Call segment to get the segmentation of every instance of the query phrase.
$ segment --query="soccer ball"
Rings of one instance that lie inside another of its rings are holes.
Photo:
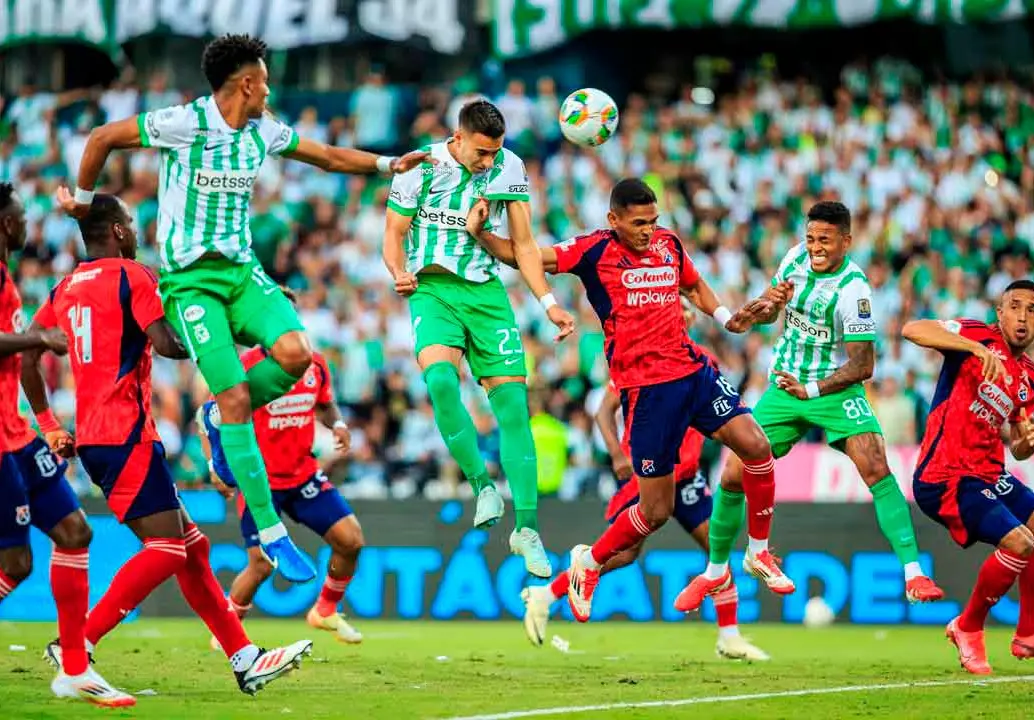
[[[835,613],[822,596],[815,596],[810,598],[806,604],[804,611],[803,623],[805,627],[812,628],[819,628],[831,625],[834,621],[835,617]]]
[[[562,104],[559,115],[560,129],[565,138],[574,144],[584,147],[595,147],[603,144],[615,133],[618,123],[618,112],[617,105],[609,95],[595,88],[583,88],[571,93]]]

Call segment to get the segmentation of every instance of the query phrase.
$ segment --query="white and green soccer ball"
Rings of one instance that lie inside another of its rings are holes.
[[[803,620],[804,626],[810,628],[820,628],[830,626],[835,620],[835,613],[822,596],[812,596],[805,605]]]
[[[595,147],[603,144],[615,134],[618,124],[619,117],[617,105],[607,93],[595,88],[584,88],[575,91],[566,98],[561,106],[559,120],[561,132],[568,141],[583,147]]]

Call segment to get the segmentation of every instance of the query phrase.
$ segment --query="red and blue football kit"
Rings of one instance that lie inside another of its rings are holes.
[[[605,334],[605,351],[614,385],[620,391],[631,460],[636,474],[641,477],[662,477],[672,473],[678,460],[680,445],[690,427],[710,436],[737,415],[748,413],[735,389],[723,377],[701,349],[687,337],[680,299],[680,288],[693,288],[700,277],[675,234],[662,228],[656,230],[646,251],[638,253],[621,244],[613,230],[600,230],[555,246],[558,272],[576,274],[582,281],[588,298],[600,320]]]
[[[29,529],[32,524],[47,533],[64,518],[79,509],[79,503],[73,491],[64,478],[67,463],[57,458],[18,411],[21,370],[21,359],[19,353],[0,358],[0,549],[29,545]],[[5,266],[0,265],[0,334],[20,333],[25,325],[21,300],[15,283]]]
[[[338,521],[352,514],[352,510],[342,496],[324,476],[312,451],[315,438],[316,408],[334,402],[329,369],[324,356],[313,352],[313,362],[305,373],[285,395],[254,411],[253,422],[259,447],[266,465],[274,506],[278,514],[285,512],[296,522],[304,525],[321,537]],[[248,547],[259,545],[258,529],[242,495],[238,494],[237,502],[242,535]],[[246,371],[268,355],[262,348],[252,348],[240,358]]]
[[[917,504],[931,518],[947,527],[956,543],[966,547],[980,540],[996,546],[1010,530],[1026,523],[1034,512],[1034,493],[1005,470],[1005,448],[1001,435],[1003,424],[1019,422],[1021,412],[1034,408],[1034,363],[1025,355],[1015,359],[998,326],[972,320],[956,320],[943,323],[946,328],[986,346],[1004,362],[1006,374],[994,382],[984,380],[981,361],[968,352],[946,352],[914,475],[913,489]]]
[[[68,338],[70,362],[76,385],[76,413],[75,432],[78,455],[92,480],[102,489],[114,514],[123,522],[179,507],[179,501],[151,411],[151,384],[152,350],[145,329],[164,317],[157,280],[151,271],[138,263],[117,257],[83,262],[55,287],[37,315],[36,322],[43,327],[60,327]]]

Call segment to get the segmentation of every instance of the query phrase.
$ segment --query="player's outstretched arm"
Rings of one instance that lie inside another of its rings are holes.
[[[394,289],[400,296],[407,297],[415,292],[418,286],[418,278],[414,273],[408,272],[404,244],[405,238],[409,231],[412,221],[412,215],[403,214],[389,207],[386,213],[386,222],[382,252],[382,259],[394,282]]]
[[[542,253],[534,238],[531,225],[531,211],[529,202],[515,200],[506,203],[507,218],[510,229],[516,264],[526,284],[542,305],[551,322],[559,329],[554,341],[562,340],[574,332],[575,322],[573,316],[558,305],[546,279]]]
[[[60,195],[59,203],[67,213],[79,219],[86,216],[92,201],[93,189],[112,150],[121,149],[137,149],[143,147],[139,118],[133,117],[103,125],[93,129],[89,136],[81,159],[77,180],[77,185],[74,195],[66,191]]]
[[[300,138],[294,149],[284,154],[284,156],[318,167],[328,172],[350,174],[399,174],[405,172],[426,162],[435,162],[427,151],[414,151],[400,157],[388,157],[352,148],[333,146],[306,138]]]
[[[1019,421],[1009,425],[1009,441],[1010,451],[1016,460],[1022,462],[1034,455],[1034,425],[1024,411],[1020,410]]]
[[[50,350],[60,355],[67,353],[67,339],[62,331],[55,329],[44,330],[33,324],[27,331],[20,333],[0,333],[0,358],[30,351],[42,351]]]
[[[957,322],[944,323],[936,320],[915,320],[906,323],[902,330],[902,336],[907,340],[922,347],[938,350],[942,352],[960,352],[972,354],[981,360],[985,379],[992,382],[1005,374],[1004,364],[986,346],[962,334],[962,326]]]
[[[695,306],[703,312],[711,316],[728,331],[736,333],[743,333],[750,329],[757,321],[758,317],[765,316],[771,312],[771,302],[764,298],[759,298],[748,303],[735,313],[730,312],[720,301],[715,292],[702,277],[697,276],[692,285],[682,287],[681,292]]]
[[[145,331],[155,350],[161,356],[176,360],[189,359],[190,355],[184,343],[168,321],[163,317],[148,326]]]
[[[633,471],[630,459],[625,456],[620,444],[616,415],[620,405],[620,397],[609,389],[605,393],[595,417],[596,422],[612,462],[612,467],[618,480],[624,482],[631,478]]]
[[[513,268],[518,268],[513,242],[508,238],[500,236],[484,228],[488,215],[488,202],[479,200],[468,215],[466,228],[468,232],[491,254],[501,262]],[[557,255],[553,247],[538,247],[544,271],[554,275],[557,271]]]

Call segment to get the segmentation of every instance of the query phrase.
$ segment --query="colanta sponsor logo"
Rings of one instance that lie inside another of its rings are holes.
[[[677,273],[673,267],[662,267],[658,268],[636,268],[623,271],[620,279],[626,288],[633,289],[668,287],[677,284]]]
[[[279,416],[306,413],[312,411],[316,403],[316,397],[315,393],[299,393],[285,396],[271,402],[265,406],[267,411],[272,415]]]

